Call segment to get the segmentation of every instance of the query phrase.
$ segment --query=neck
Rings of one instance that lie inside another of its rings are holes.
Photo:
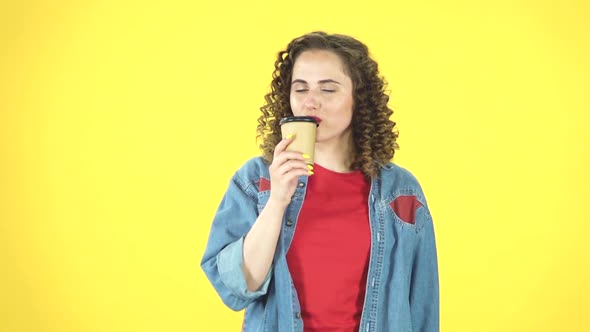
[[[335,140],[326,142],[317,142],[315,146],[315,154],[314,158],[316,163],[327,169],[337,172],[343,173],[352,171],[351,167],[355,154],[353,141],[351,133],[350,133],[339,140]]]

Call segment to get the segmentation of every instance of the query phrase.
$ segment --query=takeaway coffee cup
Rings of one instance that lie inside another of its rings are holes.
[[[282,138],[285,138],[292,133],[295,136],[293,141],[288,145],[287,150],[292,151],[298,151],[310,157],[305,160],[307,164],[313,165],[314,161],[314,153],[315,149],[316,133],[318,125],[317,121],[314,117],[302,116],[294,116],[292,117],[284,117],[280,122]]]

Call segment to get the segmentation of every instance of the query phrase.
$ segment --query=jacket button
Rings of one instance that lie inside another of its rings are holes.
[[[301,317],[301,313],[299,312],[298,311],[295,315],[297,319],[300,319]]]
[[[305,183],[303,182],[299,182],[298,185],[299,188],[303,188],[305,185]]]
[[[293,221],[289,219],[286,221],[286,226],[291,227],[293,225]]]

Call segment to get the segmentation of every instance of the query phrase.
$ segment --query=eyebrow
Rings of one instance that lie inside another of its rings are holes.
[[[335,83],[341,85],[341,83],[335,80],[331,79],[323,79],[325,80],[321,80],[317,82],[321,84],[330,83]],[[291,84],[300,83],[307,84],[308,82],[304,80],[300,79],[296,79],[292,81]]]

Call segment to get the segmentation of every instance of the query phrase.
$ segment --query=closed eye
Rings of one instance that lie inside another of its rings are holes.
[[[300,93],[301,92],[305,92],[310,90],[306,89],[296,89],[295,92],[299,92]]]

